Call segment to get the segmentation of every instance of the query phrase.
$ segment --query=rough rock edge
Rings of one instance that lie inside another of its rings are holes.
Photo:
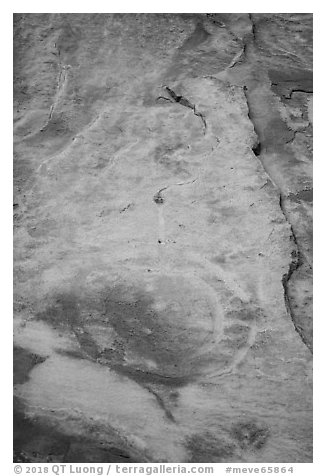
[[[284,206],[284,197],[282,193],[275,184],[272,176],[270,176],[263,163],[259,158],[261,150],[261,144],[258,131],[255,126],[255,122],[251,113],[251,107],[249,98],[247,92],[247,88],[245,85],[243,89],[248,111],[248,117],[252,124],[256,136],[256,140],[252,147],[252,150],[254,154],[258,159],[262,165],[267,175],[280,195],[279,205],[286,222],[289,224],[291,232],[290,238],[293,242],[294,246],[291,254],[292,258],[289,264],[289,269],[282,277],[282,282],[284,293],[284,299],[286,308],[295,329],[302,341],[312,354],[312,349],[307,340],[307,339],[302,330],[297,324],[294,315],[289,296],[289,282],[294,272],[302,266],[303,262],[303,258],[300,252],[296,236],[294,232],[293,227],[289,219]],[[248,41],[255,41],[255,26],[251,14],[249,14],[249,18],[252,23],[252,38]]]

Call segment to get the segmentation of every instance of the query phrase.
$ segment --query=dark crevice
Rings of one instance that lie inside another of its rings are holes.
[[[169,98],[167,98],[163,96],[158,96],[156,99],[157,102],[159,99],[167,100],[165,101],[171,102],[175,102],[173,101]]]
[[[284,97],[287,99],[291,99],[292,98],[292,94],[294,93],[301,92],[307,94],[312,94],[313,92],[311,88],[301,89],[297,88],[299,89],[292,89],[290,93]]]
[[[160,408],[163,410],[167,419],[174,423],[176,423],[176,421],[172,413],[166,406],[162,397],[155,391],[150,387],[146,386],[143,388],[146,388],[150,393],[154,395]]]
[[[261,154],[262,150],[262,146],[259,133],[256,127],[254,118],[252,116],[248,94],[248,90],[247,86],[243,86],[243,89],[247,105],[247,114],[249,119],[253,126],[256,137],[256,143],[253,145],[252,150],[255,155],[255,156],[259,157]]]
[[[245,60],[247,58],[248,50],[248,46],[247,41],[244,41],[243,48],[243,56]]]
[[[252,148],[253,153],[258,157],[259,155],[260,157],[261,151],[261,143],[259,142],[258,141],[257,145]]]
[[[120,213],[122,213],[126,211],[131,207],[132,207],[132,205],[134,204],[130,203],[129,204],[125,206],[125,207],[120,210]]]
[[[252,26],[252,35],[253,41],[256,41],[256,33],[257,33],[255,21],[254,21],[252,13],[249,13],[248,16]]]
[[[292,134],[292,137],[287,140],[286,140],[285,144],[287,144],[291,143],[295,140],[297,132],[302,132],[300,131],[290,131],[294,134]]]
[[[168,93],[170,97],[171,98],[167,98],[163,96],[160,96],[156,99],[163,99],[168,100],[168,101],[177,103],[185,107],[187,107],[194,111],[194,115],[195,115],[200,118],[203,124],[204,128],[204,134],[205,134],[207,126],[206,120],[204,114],[203,114],[197,110],[195,105],[191,103],[188,99],[181,95],[177,95],[172,89],[165,85],[165,89]]]
[[[291,86],[291,81],[281,81],[277,82],[273,81],[271,83],[272,88],[274,88],[277,92],[278,93],[286,99],[292,99],[293,92],[294,93],[295,93],[313,94],[313,89],[309,86],[305,88],[301,87],[292,87]],[[283,88],[286,87],[287,91],[286,93],[282,92],[282,88]],[[297,82],[293,80],[292,84]],[[281,90],[280,92],[278,91]]]

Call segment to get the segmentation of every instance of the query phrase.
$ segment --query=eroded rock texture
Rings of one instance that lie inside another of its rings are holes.
[[[15,155],[14,159],[15,277],[15,461],[92,462],[310,462],[312,458],[312,417],[311,412],[312,290],[312,15],[304,14],[16,14],[14,26],[15,68]]]

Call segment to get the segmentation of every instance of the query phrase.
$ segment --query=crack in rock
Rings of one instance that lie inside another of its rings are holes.
[[[255,121],[252,115],[248,93],[248,89],[246,85],[244,86],[243,87],[244,95],[246,100],[247,106],[247,114],[250,121],[252,123],[256,138],[256,143],[252,146],[252,150],[256,157],[259,157],[261,153],[262,149],[262,145],[259,137],[259,133],[256,127]],[[267,172],[266,172],[269,177],[271,178]],[[274,185],[275,185],[273,181],[272,181]],[[264,170],[266,171],[265,167]]]
[[[285,95],[286,100],[287,99],[291,99],[292,98],[292,94],[295,93],[299,92],[307,94],[311,94],[313,93],[312,89],[308,88],[304,89],[303,88],[301,89],[297,88],[295,89],[291,89],[291,92],[287,95]]]
[[[287,311],[293,323],[294,327],[296,331],[299,335],[302,341],[311,352],[313,352],[308,342],[302,329],[298,326],[294,317],[294,313],[292,308],[291,301],[289,295],[289,283],[294,272],[298,270],[303,264],[303,257],[298,244],[297,238],[292,225],[289,220],[284,206],[284,197],[282,193],[280,193],[280,201],[279,199],[280,208],[287,222],[290,226],[291,234],[291,238],[296,248],[290,253],[292,258],[287,273],[283,274],[282,278],[282,282],[284,293],[284,299]]]
[[[133,205],[132,201],[131,203],[130,203],[124,207],[120,210],[120,213],[122,213],[126,211],[132,207]]]
[[[301,329],[297,324],[291,304],[289,296],[289,287],[288,285],[294,272],[302,266],[303,262],[303,257],[298,244],[294,230],[284,206],[284,196],[270,174],[268,172],[265,167],[263,162],[260,157],[262,146],[257,129],[255,125],[255,120],[251,112],[250,100],[248,96],[248,88],[244,85],[243,90],[247,105],[248,117],[252,123],[256,137],[256,142],[252,148],[252,150],[255,155],[260,161],[266,173],[274,187],[280,193],[279,205],[286,222],[290,225],[291,237],[295,248],[292,252],[292,259],[289,265],[288,272],[283,275],[282,280],[284,295],[285,306],[293,324],[294,328],[307,348],[312,352],[305,336]]]
[[[171,411],[167,408],[163,399],[158,393],[150,387],[148,386],[143,387],[146,388],[156,399],[159,406],[163,411],[165,415],[168,420],[174,423],[176,423],[176,421]]]
[[[167,86],[165,86],[165,90],[167,91],[171,98],[167,98],[163,96],[158,96],[160,97],[156,99],[163,99],[167,100],[171,102],[179,103],[181,105],[185,107],[187,107],[194,111],[194,115],[195,115],[200,118],[203,124],[204,128],[204,135],[205,135],[207,127],[207,123],[204,114],[199,111],[196,109],[196,105],[191,103],[188,99],[181,95],[177,95],[172,89]]]
[[[312,87],[305,87],[307,88],[301,87],[294,87],[296,86],[291,87],[291,81],[280,81],[278,82],[272,81],[270,85],[276,88],[280,87],[283,84],[281,83],[286,84],[289,90],[287,93],[279,93],[286,99],[292,99],[292,97],[293,93],[295,93],[313,94],[313,92]]]
[[[252,37],[253,41],[256,41],[256,32],[257,32],[256,28],[256,24],[253,18],[253,17],[252,13],[249,13],[248,16],[252,26]]]

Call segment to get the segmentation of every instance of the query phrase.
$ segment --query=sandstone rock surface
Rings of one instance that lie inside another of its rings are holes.
[[[15,461],[52,462],[311,462],[312,458],[312,323],[312,14],[16,14],[14,25],[14,125],[15,313],[15,410],[14,431]]]

